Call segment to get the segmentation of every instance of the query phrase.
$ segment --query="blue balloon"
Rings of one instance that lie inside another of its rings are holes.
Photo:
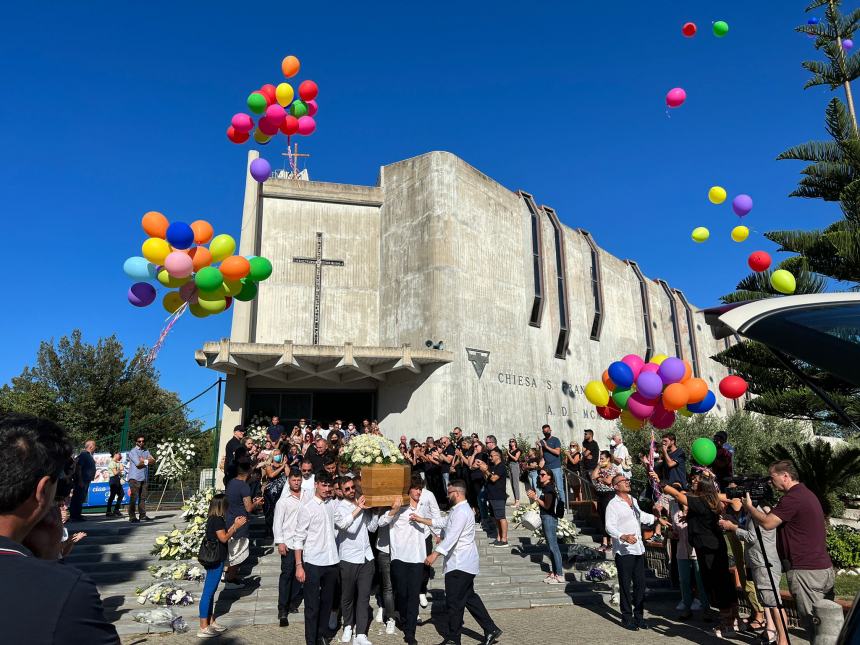
[[[190,225],[183,222],[173,222],[168,227],[166,234],[166,239],[169,244],[176,249],[187,249],[194,245],[194,233]]]
[[[123,265],[123,269],[128,277],[138,282],[143,282],[156,279],[157,273],[157,267],[142,257],[134,256],[127,259]]]
[[[819,18],[815,17],[808,19],[807,24],[811,25],[815,25],[819,23]]]
[[[620,361],[616,361],[611,364],[608,369],[608,374],[613,383],[620,389],[625,389],[631,387],[634,381],[634,375],[632,370],[627,364]]]
[[[701,402],[688,404],[686,407],[690,412],[702,414],[710,411],[716,403],[716,398],[713,392],[709,390],[704,398]]]

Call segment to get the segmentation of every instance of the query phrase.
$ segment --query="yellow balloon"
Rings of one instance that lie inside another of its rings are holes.
[[[230,235],[224,234],[220,234],[213,238],[209,246],[209,250],[212,256],[212,262],[219,262],[234,253],[236,246],[235,240]]]
[[[146,240],[142,246],[142,255],[150,262],[156,265],[162,265],[171,251],[170,245],[163,239],[154,237]]]
[[[709,200],[714,204],[720,204],[724,202],[727,196],[727,192],[723,187],[719,186],[714,186],[709,189],[708,196]]]
[[[731,232],[731,238],[736,242],[742,242],[746,240],[749,235],[749,230],[747,226],[740,225],[733,228]]]
[[[653,363],[659,365],[665,360],[669,357],[668,356],[664,354],[658,354],[651,358],[650,363]]]
[[[606,406],[609,402],[610,397],[609,392],[605,385],[600,381],[595,380],[588,383],[584,389],[585,396],[590,403],[596,406]]]
[[[226,301],[223,296],[219,299],[211,300],[200,298],[198,300],[199,307],[210,314],[219,313],[226,309]]]
[[[182,278],[177,278],[170,275],[166,269],[163,269],[157,273],[157,280],[163,285],[170,288],[177,288],[189,282],[192,278],[190,276]]]
[[[708,229],[704,227],[696,227],[693,231],[691,235],[694,242],[701,243],[708,239],[710,234]]]
[[[197,303],[189,304],[189,309],[192,314],[196,317],[201,318],[206,318],[210,313],[203,308]]]
[[[276,99],[279,105],[286,107],[292,103],[294,96],[294,92],[293,88],[289,83],[283,82],[276,87]]]
[[[796,286],[796,280],[792,273],[784,269],[780,269],[773,272],[771,275],[770,281],[773,288],[777,291],[783,294],[789,295],[795,292]]]
[[[637,430],[641,429],[644,425],[644,420],[641,420],[632,415],[628,410],[624,410],[621,412],[620,419],[623,427],[628,429]]]
[[[184,302],[178,291],[170,291],[163,298],[162,303],[164,307],[168,312],[173,313],[179,309]]]
[[[206,291],[198,290],[197,292],[198,300],[215,301],[223,299],[227,295],[224,290],[223,285],[217,289],[210,291]]]
[[[265,144],[269,142],[272,137],[263,133],[257,128],[254,132],[253,137],[256,142],[261,144]]]
[[[241,280],[234,281],[225,281],[221,284],[225,295],[234,296],[238,294],[241,290],[243,286]]]

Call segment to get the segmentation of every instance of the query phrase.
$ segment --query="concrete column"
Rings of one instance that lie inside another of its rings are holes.
[[[225,445],[233,436],[233,428],[237,425],[242,424],[246,397],[246,378],[243,372],[238,374],[226,376],[226,385],[222,415],[222,422],[218,450],[218,464],[225,455]],[[219,490],[223,489],[223,472],[219,469],[216,473],[215,487]]]
[[[827,599],[823,599],[813,603],[815,637],[813,641],[815,645],[836,645],[844,620],[844,615],[842,606],[835,602]]]

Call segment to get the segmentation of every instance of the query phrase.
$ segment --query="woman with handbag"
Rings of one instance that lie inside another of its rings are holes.
[[[273,523],[275,506],[281,494],[287,483],[286,469],[288,465],[286,452],[288,444],[288,440],[281,440],[264,465],[263,471],[266,477],[266,483],[263,490],[264,504],[264,513],[267,537],[273,537]]]
[[[565,584],[561,554],[558,544],[557,531],[559,514],[556,512],[560,510],[563,515],[563,504],[559,510],[559,495],[554,476],[551,470],[542,467],[537,470],[538,482],[542,493],[539,498],[534,489],[528,489],[527,494],[530,501],[537,502],[540,512],[541,521],[545,539],[551,553],[551,570],[544,579],[544,583],[551,584]]]
[[[214,609],[214,598],[228,555],[227,542],[247,520],[245,516],[237,516],[229,530],[226,525],[227,500],[224,494],[220,493],[214,496],[210,503],[204,537],[198,555],[198,560],[207,572],[199,601],[199,609],[200,629],[197,634],[198,638],[211,638],[220,635],[227,628],[217,624],[213,615]]]
[[[520,503],[520,487],[521,475],[520,462],[522,458],[522,453],[515,438],[509,439],[509,446],[507,452],[507,462],[510,475],[510,479],[514,500],[511,506],[518,507]]]

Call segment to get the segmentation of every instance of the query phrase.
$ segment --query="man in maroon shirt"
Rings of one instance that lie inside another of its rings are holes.
[[[769,469],[772,486],[785,494],[769,514],[756,509],[748,494],[744,501],[744,507],[763,529],[768,530],[778,527],[778,548],[787,577],[789,589],[796,602],[798,613],[811,639],[814,639],[813,616],[813,604],[820,599],[833,599],[835,577],[831,561],[826,549],[826,523],[821,505],[817,497],[803,484],[799,482],[798,473],[792,461],[784,460],[773,463]]]

